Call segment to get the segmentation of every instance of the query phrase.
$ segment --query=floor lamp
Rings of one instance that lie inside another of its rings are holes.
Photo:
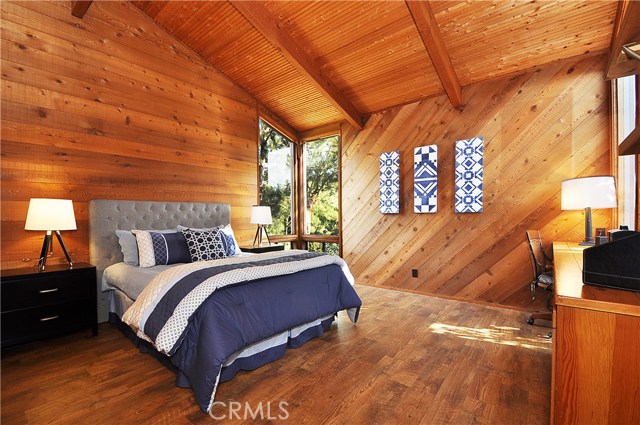
[[[585,210],[585,240],[579,244],[589,246],[595,244],[595,240],[593,236],[593,229],[591,209],[612,208],[616,208],[617,204],[615,181],[613,176],[593,176],[566,180],[562,182],[561,199],[561,210]]]
[[[60,231],[77,229],[76,224],[72,201],[64,199],[31,198],[29,205],[25,225],[25,230],[42,231],[46,232],[37,266],[39,271],[44,271],[45,269],[48,252],[52,247],[53,242],[52,237],[54,233],[60,244],[71,269],[73,264],[62,238]]]

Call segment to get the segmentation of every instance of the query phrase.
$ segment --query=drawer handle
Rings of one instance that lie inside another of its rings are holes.
[[[40,319],[41,322],[49,321],[54,320],[59,318],[59,315],[54,315],[56,316],[53,316],[41,318]]]
[[[56,292],[60,289],[56,288],[51,288],[53,289],[40,290],[39,293],[42,294]]]

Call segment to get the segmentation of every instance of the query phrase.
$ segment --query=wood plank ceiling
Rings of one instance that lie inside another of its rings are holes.
[[[357,129],[360,120],[374,112],[446,93],[454,106],[464,106],[464,87],[471,84],[533,69],[552,62],[602,53],[609,48],[616,14],[616,1],[560,1],[432,1],[428,2],[372,1],[309,2],[305,1],[228,2],[224,1],[182,1],[178,2],[136,1],[132,2],[160,25],[251,94],[296,130],[303,131],[346,119]],[[428,22],[435,22],[439,28],[432,28]],[[456,90],[461,93],[461,98],[456,100]],[[269,23],[255,22],[256,17]]]

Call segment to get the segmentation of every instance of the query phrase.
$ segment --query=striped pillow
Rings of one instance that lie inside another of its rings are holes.
[[[164,265],[178,263],[187,263],[191,262],[191,258],[184,235],[180,232],[164,233],[140,230],[132,230],[131,232],[135,235],[138,249],[139,263],[139,267],[151,267],[157,265]]]

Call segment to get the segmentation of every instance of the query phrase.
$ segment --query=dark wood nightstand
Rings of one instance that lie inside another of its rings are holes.
[[[90,327],[94,336],[97,335],[97,322],[96,267],[86,263],[76,263],[71,270],[68,265],[47,265],[45,272],[39,272],[31,268],[9,269],[1,271],[1,349]]]
[[[254,253],[263,253],[267,252],[280,251],[284,250],[284,245],[282,244],[271,244],[273,245],[254,247],[241,247],[239,248],[243,251],[241,252]]]

